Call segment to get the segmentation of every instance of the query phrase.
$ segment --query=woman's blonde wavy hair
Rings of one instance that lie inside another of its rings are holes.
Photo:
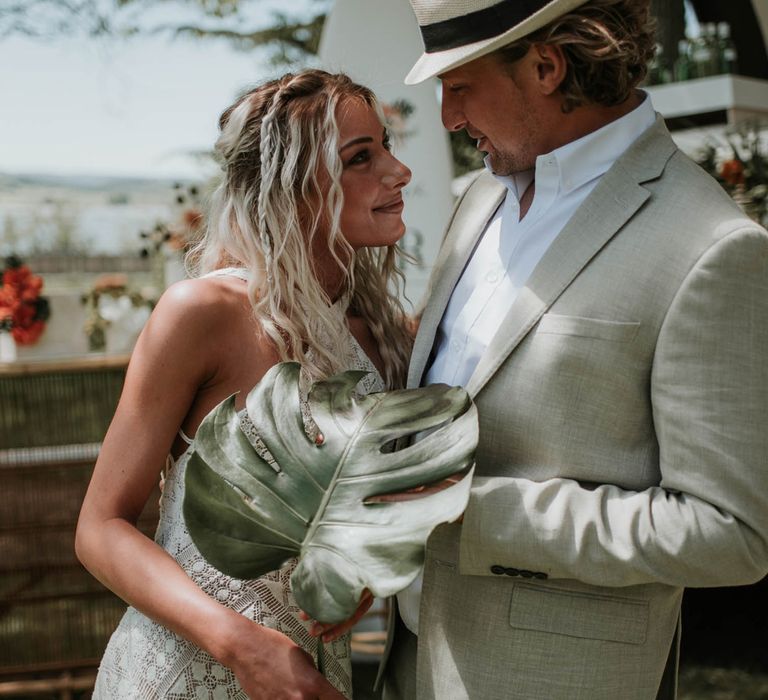
[[[646,76],[647,66],[655,51],[655,21],[650,13],[650,0],[589,0],[589,2],[558,18],[543,28],[497,51],[497,55],[503,63],[511,65],[524,56],[534,44],[558,45],[563,50],[568,66],[567,74],[559,88],[564,98],[561,110],[566,114],[581,105],[592,104],[614,106],[625,101]]]
[[[372,92],[344,75],[306,69],[265,83],[243,95],[221,115],[216,151],[225,174],[212,196],[205,233],[187,257],[188,269],[198,275],[229,265],[242,265],[252,272],[247,291],[256,319],[275,346],[281,359],[299,361],[313,381],[349,368],[349,342],[345,315],[348,307],[364,319],[371,330],[383,360],[385,385],[394,389],[404,384],[412,340],[405,327],[405,315],[397,293],[404,278],[397,266],[397,247],[351,249],[339,227],[343,201],[337,108],[350,100],[359,100],[375,109],[384,124],[383,115]],[[341,302],[334,305],[320,283],[312,250],[327,251],[343,275]]]

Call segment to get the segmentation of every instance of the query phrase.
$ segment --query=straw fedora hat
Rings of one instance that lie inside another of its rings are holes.
[[[588,0],[410,0],[422,35],[425,51],[405,78],[405,84],[415,84],[487,54],[537,30],[566,13],[584,4]]]

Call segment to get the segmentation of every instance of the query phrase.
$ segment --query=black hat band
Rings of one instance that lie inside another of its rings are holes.
[[[552,0],[503,0],[493,6],[450,19],[420,27],[426,53],[433,53],[459,47],[497,36],[520,23],[549,3]]]

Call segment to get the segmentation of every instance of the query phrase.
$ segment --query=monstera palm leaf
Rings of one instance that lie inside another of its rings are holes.
[[[309,410],[323,437],[314,441],[308,436],[300,405],[299,364],[286,362],[274,366],[247,396],[246,409],[266,450],[256,450],[241,428],[233,396],[223,402],[201,422],[187,467],[184,514],[191,537],[204,557],[226,574],[240,578],[254,578],[280,567],[290,556],[300,557],[290,583],[299,606],[317,620],[330,623],[345,620],[354,612],[365,587],[377,596],[389,596],[407,586],[418,573],[427,536],[437,524],[458,518],[466,506],[478,433],[476,410],[464,389],[440,385],[359,396],[354,389],[365,372],[348,371],[314,384],[308,396]],[[376,497],[401,492],[443,479],[460,471],[467,473],[457,484],[420,498],[394,502]],[[390,450],[398,438],[429,430],[434,431],[405,449]]]

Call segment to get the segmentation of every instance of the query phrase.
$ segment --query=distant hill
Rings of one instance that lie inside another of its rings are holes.
[[[174,183],[191,184],[189,180],[177,179],[145,178],[118,176],[74,175],[36,174],[16,174],[0,172],[0,197],[3,191],[10,191],[22,188],[50,188],[105,192],[122,191],[134,192],[152,190],[171,190]]]

